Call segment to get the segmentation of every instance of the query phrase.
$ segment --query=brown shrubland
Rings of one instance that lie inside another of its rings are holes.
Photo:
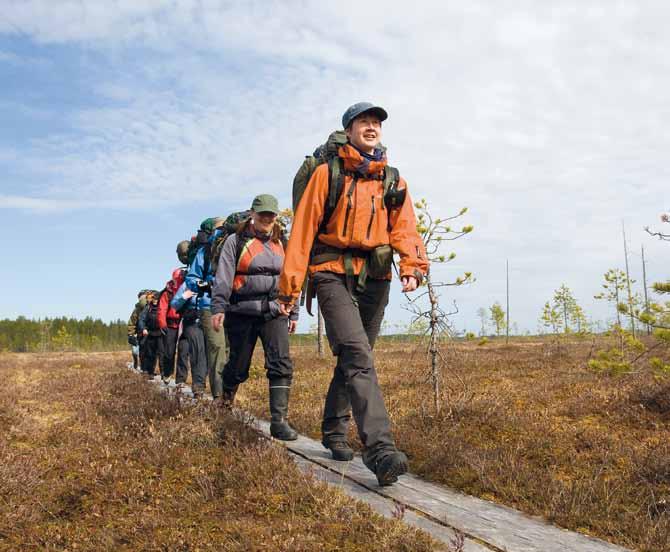
[[[586,362],[603,343],[577,339],[567,342],[517,339],[507,345],[494,341],[482,346],[470,341],[446,344],[446,363],[442,377],[447,387],[442,412],[435,416],[428,376],[428,360],[415,343],[381,339],[376,350],[376,364],[399,447],[409,454],[412,471],[426,478],[547,519],[562,526],[640,550],[657,552],[670,550],[670,377],[656,373],[640,361],[632,373],[616,375],[589,369]],[[293,347],[296,368],[290,413],[291,423],[301,432],[319,439],[323,401],[334,363],[333,357],[319,360],[311,346]],[[241,403],[257,415],[267,417],[267,383],[264,376],[262,355],[255,357],[250,380],[241,388]],[[352,422],[351,442],[360,448]],[[668,356],[668,351],[656,350],[655,354]]]
[[[287,550],[391,550],[414,551],[439,549],[428,537],[396,520],[386,520],[372,513],[370,509],[298,470],[284,449],[261,438],[243,420],[219,413],[207,404],[190,406],[165,398],[139,376],[125,370],[126,353],[88,354],[0,355],[0,369],[5,387],[0,397],[0,550]]]

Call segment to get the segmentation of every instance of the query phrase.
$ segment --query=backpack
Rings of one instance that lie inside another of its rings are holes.
[[[339,130],[331,133],[326,142],[317,148],[312,155],[306,157],[294,178],[292,193],[292,201],[294,215],[312,176],[317,167],[328,162],[329,171],[328,192],[323,219],[318,233],[322,233],[330,219],[343,189],[345,173],[342,161],[338,155],[338,149],[348,143],[345,131]],[[397,169],[387,165],[383,174],[380,178],[383,182],[383,189],[384,203],[389,209],[401,206],[404,201],[405,191],[397,189],[399,181],[399,173]]]
[[[187,254],[187,264],[190,268],[194,260],[200,247],[205,246],[209,243],[209,238],[212,232],[202,228],[197,231],[196,235],[191,237],[188,247]]]
[[[223,246],[228,236],[237,232],[239,225],[245,222],[251,215],[251,210],[246,210],[232,213],[226,218],[219,234],[212,243],[208,243],[205,250],[205,263],[203,272],[206,276],[209,272],[211,267],[212,274],[215,274],[218,264]]]

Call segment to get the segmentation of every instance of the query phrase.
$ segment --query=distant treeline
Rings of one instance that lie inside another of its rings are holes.
[[[71,318],[49,318],[34,320],[22,316],[14,320],[4,319],[0,321],[0,351],[7,352],[38,352],[61,351],[103,351],[118,350],[127,348],[127,322],[120,320],[107,323],[101,320],[88,317],[82,320]]]

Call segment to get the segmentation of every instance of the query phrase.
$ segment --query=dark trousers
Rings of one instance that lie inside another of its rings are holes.
[[[190,363],[192,379],[192,387],[194,391],[203,392],[205,389],[207,374],[207,359],[204,335],[200,323],[194,319],[192,320],[183,320],[182,325],[182,333],[178,345],[178,350],[176,376],[176,383],[184,383],[188,375],[188,367]]]
[[[293,363],[289,355],[288,319],[284,316],[268,320],[260,316],[256,316],[228,313],[225,317],[224,323],[230,350],[228,359],[223,371],[223,387],[231,390],[248,379],[251,362],[256,343],[259,337],[264,349],[266,374],[269,380],[283,379],[291,382],[293,371]]]
[[[396,449],[391,433],[390,422],[375,370],[372,349],[380,329],[389,296],[390,281],[367,279],[364,291],[355,293],[353,298],[346,285],[346,277],[330,272],[317,272],[313,277],[318,302],[324,317],[326,332],[332,352],[338,359],[326,398],[322,426],[322,439],[324,444],[346,440],[352,411],[360,438],[365,448],[363,459],[369,466],[388,452]]]
[[[175,357],[177,349],[178,328],[170,328],[168,327],[165,334],[161,336],[159,344],[159,362],[162,378],[168,378],[174,373]]]
[[[154,376],[155,371],[155,367],[158,356],[161,338],[162,338],[161,334],[155,335],[148,334],[144,342],[142,360],[142,371]]]

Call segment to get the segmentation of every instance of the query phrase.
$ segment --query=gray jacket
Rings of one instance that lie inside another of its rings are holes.
[[[283,245],[273,242],[268,238],[249,235],[232,234],[226,240],[222,248],[212,288],[211,314],[232,313],[260,316],[270,319],[279,316],[279,306],[276,302],[279,278],[284,260]],[[293,309],[290,320],[298,320],[298,308]],[[243,248],[239,245],[241,239],[244,243]]]

